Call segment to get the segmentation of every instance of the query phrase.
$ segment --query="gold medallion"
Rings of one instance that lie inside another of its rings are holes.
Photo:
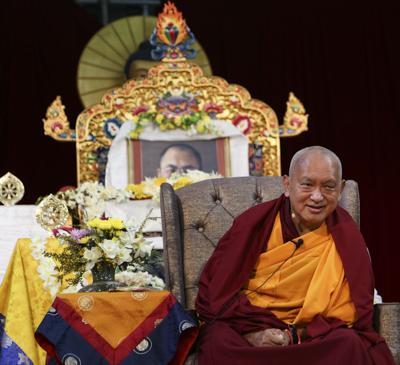
[[[0,178],[0,202],[6,206],[10,206],[14,205],[21,200],[24,194],[24,186],[20,179],[19,179],[8,171],[4,176]]]
[[[50,231],[61,226],[65,225],[68,219],[69,214],[67,206],[65,202],[55,197],[55,196],[51,194],[44,199],[38,206],[36,210],[36,220],[39,225],[46,230]]]

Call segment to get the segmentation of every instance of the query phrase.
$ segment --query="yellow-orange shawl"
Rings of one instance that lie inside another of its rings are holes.
[[[332,237],[329,233],[325,224],[316,230],[300,236],[304,243],[292,254],[296,246],[290,242],[284,243],[282,233],[280,217],[278,213],[268,244],[268,250],[261,254],[257,262],[253,275],[244,291],[252,305],[269,309],[281,320],[289,324],[305,324],[310,322],[316,314],[321,314],[326,317],[334,317],[342,320],[351,326],[356,319],[356,310],[350,296],[350,291],[341,259],[337,251]],[[263,284],[268,277],[267,283]]]

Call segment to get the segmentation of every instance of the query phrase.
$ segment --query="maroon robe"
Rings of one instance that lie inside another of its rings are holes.
[[[248,210],[236,218],[231,228],[225,233],[204,269],[199,282],[199,292],[196,302],[196,308],[202,320],[206,322],[200,338],[199,351],[199,365],[233,365],[237,364],[252,365],[304,364],[311,365],[340,365],[344,364],[359,365],[395,365],[394,360],[385,342],[373,329],[373,298],[374,284],[371,264],[364,240],[355,223],[345,210],[338,207],[327,220],[327,225],[342,261],[350,289],[351,297],[357,312],[357,320],[351,329],[341,320],[318,315],[305,327],[309,338],[301,344],[282,347],[253,347],[243,338],[243,334],[270,328],[286,329],[287,325],[267,309],[251,305],[246,296],[239,293],[249,278],[259,256],[265,250],[277,213],[281,213],[282,229],[285,240],[296,238],[297,233],[291,220],[288,216],[289,201],[282,195],[279,199],[261,204]]]

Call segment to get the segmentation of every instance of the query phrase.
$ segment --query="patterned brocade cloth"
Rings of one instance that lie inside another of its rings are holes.
[[[9,263],[6,274],[0,287],[0,364],[29,364],[41,365],[45,364],[46,354],[37,343],[34,337],[34,333],[48,310],[54,298],[51,295],[49,291],[44,287],[43,282],[37,271],[38,265],[37,261],[31,256],[31,239],[19,239],[16,244],[15,248]]]
[[[61,363],[66,364],[88,364],[92,365],[121,364],[141,364],[145,365],[170,364],[183,364],[190,349],[197,336],[198,330],[195,322],[192,317],[188,315],[172,295],[166,291],[139,291],[135,292],[91,293],[64,294],[57,297],[36,332],[36,338],[52,359],[49,364]]]

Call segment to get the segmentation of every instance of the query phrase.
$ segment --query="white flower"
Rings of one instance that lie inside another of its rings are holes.
[[[84,209],[86,217],[85,217],[87,221],[91,220],[101,215],[105,210],[105,203],[101,201],[98,201],[98,202],[92,205],[85,205],[85,207]]]
[[[107,239],[98,244],[99,245],[107,258],[114,259],[118,254],[120,250],[119,242],[117,241]]]
[[[58,291],[61,284],[57,276],[58,273],[56,269],[54,261],[52,258],[43,256],[37,269],[39,275],[43,282],[44,287],[49,290],[52,297],[55,297]]]
[[[184,174],[174,173],[168,178],[166,182],[174,186],[175,184],[179,182],[180,179],[185,178],[189,179],[189,184],[192,184],[201,181],[209,179],[221,178],[222,176],[214,172],[208,173],[198,170],[189,170]],[[143,185],[142,190],[144,194],[151,195],[154,201],[159,202],[160,200],[160,193],[159,178],[146,178],[142,183]]]
[[[163,280],[144,271],[133,272],[131,271],[124,271],[116,274],[115,277],[116,281],[123,283],[129,286],[132,286],[137,288],[141,288],[152,287],[156,289],[165,289],[165,284]]]
[[[148,243],[150,242],[146,240],[142,237],[137,237],[134,242],[135,258],[149,256],[151,255],[152,247],[153,249],[152,244]]]
[[[84,286],[89,284],[87,283],[83,283],[83,286],[79,281],[79,283],[75,285],[71,285],[66,288],[62,291],[63,294],[68,293],[75,293],[79,292],[79,290]]]
[[[55,297],[59,289],[61,284],[57,277],[58,271],[57,273],[56,265],[53,259],[44,255],[45,252],[46,242],[38,239],[34,238],[31,245],[31,255],[38,263],[37,271],[43,283],[43,286],[48,289],[52,297]]]
[[[101,251],[98,247],[94,247],[90,249],[87,249],[85,248],[83,256],[86,260],[91,261],[95,261],[99,259],[102,255]]]
[[[125,262],[131,262],[132,260],[131,254],[131,250],[127,248],[123,248],[118,252],[117,259],[117,264],[119,265]]]
[[[132,249],[133,247],[133,243],[135,239],[136,231],[128,230],[127,232],[123,232],[119,238],[120,241],[125,248],[129,248]]]
[[[146,176],[144,183],[143,189],[143,193],[147,194],[148,195],[152,195],[152,196],[157,193],[160,189],[160,187],[155,184],[155,179],[153,178],[147,178]]]
[[[102,252],[101,252],[100,248],[96,247],[92,247],[94,248],[88,249],[85,248],[83,256],[87,261],[86,268],[86,270],[91,270],[97,262],[102,256]]]

